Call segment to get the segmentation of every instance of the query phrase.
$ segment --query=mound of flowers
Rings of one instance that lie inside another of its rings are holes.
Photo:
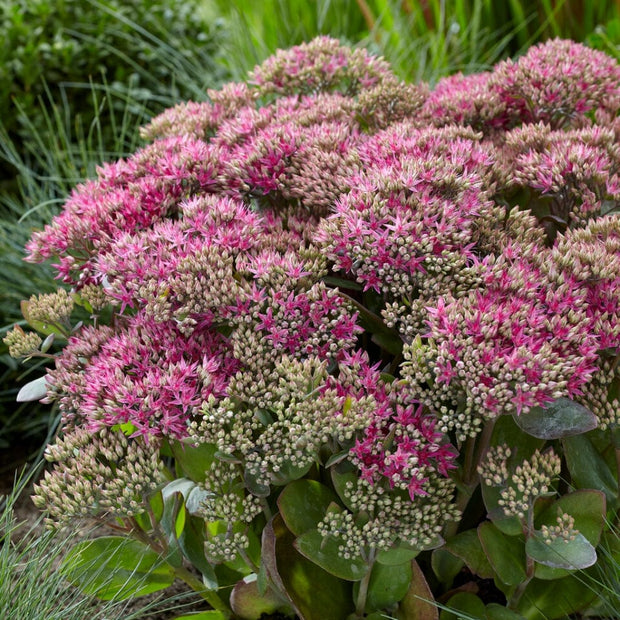
[[[479,75],[446,77],[434,87],[403,84],[382,60],[322,38],[277,54],[255,69],[247,83],[229,84],[204,103],[183,103],[154,119],[142,132],[148,144],[129,158],[100,167],[97,178],[76,187],[61,213],[28,243],[28,261],[54,260],[63,289],[23,303],[24,318],[43,336],[17,328],[5,338],[14,357],[54,357],[45,379],[26,387],[21,397],[56,402],[63,417],[58,435],[46,454],[53,464],[37,487],[34,501],[57,527],[80,517],[111,519],[166,568],[156,579],[112,592],[127,597],[163,587],[179,576],[203,594],[221,617],[255,618],[274,612],[304,618],[420,617],[412,609],[438,615],[430,600],[450,592],[491,619],[504,604],[517,619],[543,607],[544,618],[560,617],[586,607],[595,596],[572,574],[593,564],[604,527],[618,517],[617,474],[611,459],[620,416],[620,176],[620,66],[606,55],[568,41],[553,40]],[[491,603],[452,583],[464,571],[471,581],[493,578],[500,604]],[[105,546],[79,546],[66,568],[77,583],[86,570],[78,558],[106,555],[118,539],[109,536]],[[551,612],[542,592],[550,580],[573,594]],[[507,568],[501,555],[516,548],[515,565]],[[587,474],[594,458],[602,485]]]

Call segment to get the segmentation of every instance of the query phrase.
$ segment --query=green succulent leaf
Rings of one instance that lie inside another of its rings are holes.
[[[582,489],[596,489],[604,492],[608,502],[612,505],[617,505],[618,499],[618,481],[606,462],[587,435],[579,435],[573,437],[565,438],[562,442],[567,465],[574,485]]]
[[[331,475],[334,488],[344,506],[353,511],[353,506],[348,498],[347,483],[352,483],[354,490],[359,478],[351,464],[347,462],[342,462],[331,468]]]
[[[542,618],[553,620],[575,613],[587,607],[597,594],[590,584],[586,583],[582,577],[572,575],[561,579],[550,581],[534,579],[528,584],[519,600],[515,610],[527,620],[538,620]]]
[[[174,570],[170,565],[163,561],[157,553],[141,542],[118,536],[108,536],[82,542],[74,546],[63,561],[60,569],[69,581],[78,587],[83,592],[103,600],[122,600],[141,596],[164,589],[171,585],[175,579]]]
[[[458,592],[451,597],[446,604],[447,609],[443,609],[439,615],[440,620],[459,620],[464,617],[467,618],[485,618],[485,606],[481,599],[469,592]]]
[[[264,498],[269,496],[271,490],[269,485],[265,484],[258,480],[257,476],[251,473],[246,470],[244,473],[244,482],[246,487],[251,494],[255,496]]]
[[[206,474],[210,469],[212,464],[215,459],[216,446],[212,444],[191,445],[177,441],[171,441],[170,445],[175,458],[177,469],[182,476],[199,483],[206,481]]]
[[[436,577],[443,584],[450,585],[455,577],[460,571],[465,564],[463,560],[455,556],[444,547],[433,550],[431,557],[431,566]]]
[[[600,491],[588,489],[576,491],[563,496],[556,500],[537,516],[535,520],[535,526],[538,530],[543,524],[548,526],[557,525],[557,517],[562,513],[567,513],[575,519],[574,527],[595,547],[598,545],[605,521],[606,513],[606,506],[605,495]]]
[[[493,578],[493,569],[485,553],[476,530],[471,529],[460,533],[447,541],[445,547],[451,553],[465,562],[470,570],[476,575],[483,578]]]
[[[569,541],[559,538],[546,543],[540,534],[536,533],[526,541],[526,554],[537,562],[549,567],[573,570],[584,569],[594,564],[597,559],[596,550],[581,533],[576,534],[574,539]]]
[[[332,536],[324,537],[316,529],[312,529],[299,536],[295,541],[294,546],[301,554],[334,576],[349,581],[357,581],[362,579],[368,571],[368,565],[360,556],[349,559],[342,558],[338,553],[338,548],[341,543]]]
[[[390,566],[374,563],[369,582],[366,604],[366,610],[367,612],[380,610],[393,605],[405,597],[408,591],[413,574],[411,563],[410,561],[400,565],[394,565]],[[354,584],[353,595],[356,600],[359,589],[359,582]]]
[[[513,416],[505,415],[499,417],[495,422],[490,442],[490,446],[496,447],[502,445],[510,446],[511,451],[511,455],[508,460],[509,467],[520,463],[531,456],[537,449],[541,449],[545,443],[545,440],[533,436],[523,431],[514,420]]]
[[[31,381],[22,387],[19,391],[16,398],[16,402],[29,402],[41,400],[43,398],[47,395],[47,387],[46,376],[43,376]]]
[[[332,490],[317,481],[304,479],[290,482],[280,494],[277,501],[280,513],[290,531],[299,536],[310,530],[315,528],[325,515],[328,507],[333,502],[337,502],[337,496]]]
[[[259,620],[265,614],[273,614],[281,608],[289,606],[269,587],[264,594],[260,592],[257,584],[256,575],[252,574],[239,581],[234,587],[230,596],[230,604],[233,611],[241,620]]]
[[[492,603],[487,605],[485,610],[486,616],[486,620],[524,620],[523,616],[503,606],[496,603]]]
[[[503,583],[509,585],[518,585],[527,579],[525,548],[523,537],[515,537],[506,535],[490,522],[484,522],[478,528],[478,535],[487,558],[494,571]]]
[[[562,396],[544,407],[532,407],[528,412],[512,416],[518,426],[527,433],[535,437],[543,439],[557,439],[581,434],[597,427],[598,419],[592,412],[582,405]]]
[[[409,562],[419,555],[421,550],[402,542],[391,548],[378,552],[376,559],[377,563],[389,566],[400,565]]]
[[[353,612],[352,593],[352,584],[337,578],[303,556],[294,547],[294,534],[288,530],[280,515],[276,515],[263,529],[261,555],[268,577],[278,590],[287,596],[292,607],[298,615],[306,620],[341,620]]]
[[[507,516],[502,508],[499,504],[502,489],[497,487],[492,487],[482,483],[481,488],[482,495],[487,511],[488,517],[500,531],[509,536],[517,536],[521,534],[523,529],[520,519],[516,515]]]
[[[218,583],[214,568],[208,561],[204,552],[204,543],[206,538],[205,523],[203,519],[191,516],[186,519],[184,527],[178,539],[179,546],[183,554],[192,564],[196,568],[201,572],[205,586],[210,590],[216,590],[218,587]]]

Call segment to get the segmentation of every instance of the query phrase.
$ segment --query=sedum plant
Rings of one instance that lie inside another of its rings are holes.
[[[444,78],[433,88],[400,82],[383,60],[323,37],[275,55],[254,70],[249,80],[209,92],[209,103],[182,103],[152,120],[142,131],[149,144],[128,158],[100,167],[97,178],[76,187],[59,216],[28,242],[28,261],[52,260],[63,288],[21,304],[31,332],[17,328],[4,339],[15,357],[54,359],[46,374],[23,388],[19,399],[56,402],[62,415],[61,429],[46,455],[52,465],[36,488],[34,499],[54,528],[81,518],[112,521],[120,534],[77,544],[62,567],[69,579],[102,598],[125,598],[145,593],[145,584],[89,582],[93,558],[114,558],[128,535],[135,540],[117,568],[125,576],[132,565],[142,577],[152,564],[151,592],[182,578],[212,605],[211,618],[257,619],[266,613],[306,619],[437,618],[440,607],[483,619],[559,617],[587,610],[597,591],[590,585],[600,543],[608,553],[617,527],[620,305],[619,65],[603,53],[557,39],[482,74]]]

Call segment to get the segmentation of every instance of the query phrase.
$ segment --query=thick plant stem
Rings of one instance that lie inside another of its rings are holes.
[[[469,437],[465,443],[464,458],[461,480],[457,480],[457,494],[455,500],[456,508],[462,513],[465,509],[471,498],[474,491],[479,483],[479,477],[477,470],[481,460],[488,449],[494,426],[495,420],[488,420],[483,428],[482,432],[476,437]],[[443,537],[448,539],[457,533],[459,525],[458,521],[447,523],[444,528]]]
[[[477,469],[482,459],[488,450],[495,423],[495,419],[491,419],[486,422],[480,435],[476,443],[476,449],[471,471],[469,475],[470,479],[470,482],[474,482],[478,483],[478,476]]]
[[[231,613],[229,608],[219,596],[213,590],[208,590],[200,580],[188,570],[182,566],[174,569],[175,575],[201,596],[213,609],[219,611],[227,617],[230,617]]]
[[[476,441],[476,437],[469,437],[466,441],[463,468],[463,477],[462,481],[464,485],[469,486],[471,485],[471,480],[473,477],[475,472],[474,467],[474,450]]]
[[[367,572],[361,581],[356,603],[356,614],[358,618],[363,618],[371,575],[376,557],[376,551],[372,550],[369,555]]]
[[[535,568],[535,561],[526,554],[526,579],[521,583],[517,587],[510,598],[507,607],[510,609],[516,609],[523,594],[528,585],[534,576]],[[528,510],[527,523],[523,528],[526,542],[534,534],[534,509],[532,504]]]

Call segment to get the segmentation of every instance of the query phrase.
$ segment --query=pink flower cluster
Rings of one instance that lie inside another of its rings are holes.
[[[383,60],[323,38],[277,54],[255,70],[250,84],[231,84],[210,95],[210,103],[183,103],[153,120],[143,134],[153,142],[125,160],[101,167],[97,179],[77,186],[60,215],[28,243],[29,261],[56,257],[59,278],[78,292],[97,288],[109,302],[110,326],[84,327],[72,339],[49,374],[50,399],[58,398],[67,425],[97,430],[124,424],[136,435],[209,438],[254,459],[255,475],[275,475],[269,445],[302,464],[310,457],[277,439],[290,436],[301,446],[346,448],[364,480],[421,497],[437,474],[445,478],[456,456],[444,433],[460,440],[477,433],[486,419],[543,406],[559,396],[583,396],[606,351],[619,351],[620,305],[618,207],[620,196],[617,112],[620,108],[620,68],[614,60],[577,44],[556,40],[534,48],[519,60],[501,63],[489,73],[443,79],[434,90],[400,83]],[[357,402],[356,426],[346,426],[347,397]],[[257,434],[257,420],[273,419],[274,428]],[[380,369],[397,379],[391,388],[382,382]],[[338,280],[349,296],[332,287]]]

